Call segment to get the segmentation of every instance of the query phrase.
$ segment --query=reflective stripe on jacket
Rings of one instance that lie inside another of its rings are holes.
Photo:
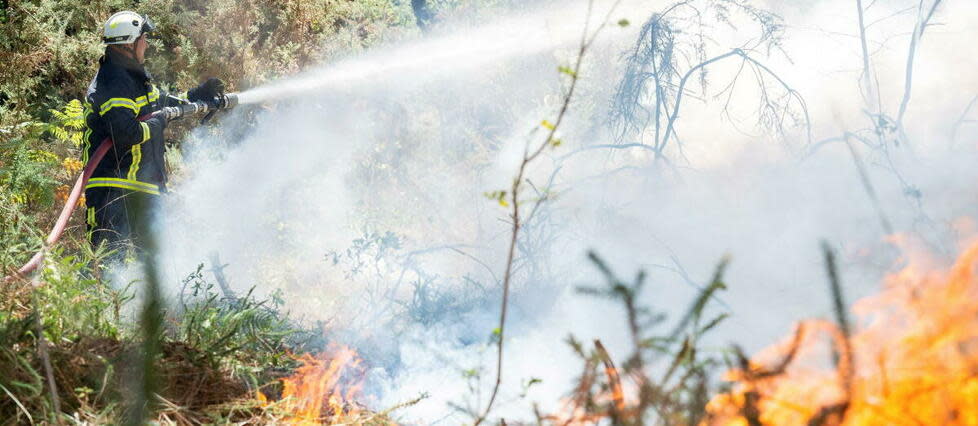
[[[140,122],[137,118],[151,113],[161,108],[161,94],[143,67],[130,59],[115,54],[110,48],[100,61],[100,67],[87,92],[85,106],[85,117],[86,129],[83,139],[84,147],[82,160],[87,163],[89,157],[106,137],[113,139],[113,146],[98,165],[85,189],[103,187],[116,187],[158,195],[166,186],[163,130],[159,124]]]

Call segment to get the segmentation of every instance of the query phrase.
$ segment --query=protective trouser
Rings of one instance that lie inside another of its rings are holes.
[[[137,254],[139,248],[144,247],[144,232],[148,232],[151,219],[158,197],[147,193],[112,187],[88,188],[85,193],[87,206],[86,219],[89,238],[93,247],[99,247],[102,243],[111,252],[110,259],[120,260],[129,254]]]

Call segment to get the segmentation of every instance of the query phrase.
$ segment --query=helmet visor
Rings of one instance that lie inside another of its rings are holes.
[[[140,30],[140,34],[147,34],[147,37],[151,37],[148,35],[156,32],[156,26],[154,22],[146,15],[142,15],[143,20],[143,24]]]

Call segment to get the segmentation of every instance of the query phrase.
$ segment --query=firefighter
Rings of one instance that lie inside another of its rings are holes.
[[[90,242],[95,248],[103,244],[117,253],[125,253],[129,247],[139,247],[138,229],[146,229],[152,208],[160,194],[166,191],[163,132],[168,124],[163,116],[137,120],[165,106],[190,101],[210,100],[223,93],[223,84],[218,78],[211,78],[196,88],[189,91],[185,99],[161,93],[144,67],[147,35],[155,31],[155,26],[146,16],[130,11],[122,11],[112,15],[104,24],[103,41],[106,45],[104,56],[99,60],[99,69],[87,90],[85,106],[86,130],[84,136],[83,162],[87,163],[89,158],[105,138],[112,138],[112,147],[97,166],[85,188],[86,214]]]

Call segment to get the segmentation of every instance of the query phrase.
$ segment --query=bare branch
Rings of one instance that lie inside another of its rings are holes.
[[[863,63],[863,73],[864,86],[867,92],[863,94],[865,100],[868,105],[870,99],[874,98],[876,93],[871,76],[870,63],[864,19],[864,9],[862,5],[862,0],[856,0],[859,34],[860,39]]]
[[[698,70],[730,57],[739,56],[756,67],[767,75],[774,77],[783,88],[788,92],[788,96],[796,100],[799,104],[804,114],[807,131],[808,143],[811,143],[811,123],[806,103],[799,93],[790,86],[776,74],[767,67],[747,54],[748,53],[738,48],[726,53],[712,58],[699,64],[688,70],[681,80],[679,86],[663,139],[661,145],[657,147],[657,158],[662,155],[663,151],[671,137],[675,136],[675,123],[679,116],[679,109],[681,105],[682,97],[685,86],[689,77]],[[761,102],[767,102],[766,97]]]
[[[898,128],[902,128],[902,123],[911,95],[913,72],[913,65],[917,47],[923,35],[925,29],[937,8],[940,4],[942,0],[934,0],[929,10],[924,17],[923,13],[923,4],[924,0],[920,0],[918,8],[918,18],[910,44],[906,66],[904,85],[904,93],[896,120]]]

